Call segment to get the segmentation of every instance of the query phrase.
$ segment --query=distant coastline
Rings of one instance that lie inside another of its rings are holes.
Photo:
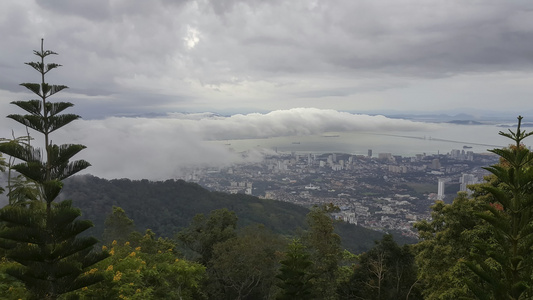
[[[443,154],[455,149],[459,150],[472,151],[476,153],[488,153],[488,149],[500,148],[508,146],[506,140],[498,134],[501,130],[496,124],[475,126],[449,123],[442,123],[435,129],[420,131],[385,131],[367,132],[351,131],[333,132],[311,135],[283,136],[255,139],[248,139],[216,141],[211,142],[222,144],[231,143],[232,150],[236,152],[257,151],[267,150],[282,153],[307,153],[311,154],[342,153],[357,155],[367,155],[370,148],[374,153],[389,153],[396,155],[411,157],[421,154]]]

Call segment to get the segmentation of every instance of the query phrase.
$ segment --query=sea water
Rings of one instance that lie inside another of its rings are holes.
[[[490,149],[506,147],[513,142],[509,139],[501,136],[499,131],[517,130],[512,127],[503,127],[496,125],[473,125],[439,124],[432,126],[428,122],[428,129],[420,131],[369,131],[329,132],[313,135],[272,137],[268,138],[215,141],[225,145],[235,151],[240,152],[256,149],[267,149],[283,153],[289,152],[304,153],[346,153],[356,155],[367,155],[370,149],[375,156],[379,153],[391,153],[392,155],[411,156],[418,154],[446,154],[452,150],[457,149],[479,153],[486,153]],[[530,140],[526,139],[524,144],[528,146],[533,144],[533,136]]]

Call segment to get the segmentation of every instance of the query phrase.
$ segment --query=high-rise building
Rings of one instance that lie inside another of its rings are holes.
[[[473,192],[470,190],[468,190],[467,186],[470,185],[478,183],[477,177],[471,174],[462,174],[461,178],[460,179],[460,191],[468,192],[470,194]]]
[[[394,159],[391,153],[378,153],[378,159],[384,161],[394,161]]]
[[[438,188],[437,199],[439,200],[443,200],[445,196],[445,184],[451,180],[448,178],[439,178],[438,181]]]
[[[372,149],[368,149],[368,157],[371,158],[372,156]]]
[[[432,163],[431,168],[435,170],[436,170],[440,169],[441,165],[440,166],[440,162],[438,158],[436,158],[432,160]]]
[[[468,151],[466,154],[466,160],[471,161],[475,160],[474,159],[474,152],[472,151]]]
[[[462,157],[461,150],[456,149],[452,149],[454,150],[451,150],[450,157],[453,159],[458,159],[456,160],[462,159]]]

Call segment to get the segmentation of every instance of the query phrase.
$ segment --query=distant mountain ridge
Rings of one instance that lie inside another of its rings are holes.
[[[239,225],[244,226],[256,223],[261,223],[276,233],[289,236],[306,227],[305,217],[309,210],[304,207],[286,202],[262,199],[256,197],[240,194],[229,194],[217,192],[211,192],[196,184],[186,182],[182,180],[150,181],[146,180],[134,181],[127,179],[108,180],[89,175],[71,177],[66,180],[61,199],[73,199],[74,205],[82,210],[82,218],[91,220],[96,225],[90,234],[99,237],[103,234],[105,217],[112,212],[112,206],[122,207],[130,218],[134,220],[137,230],[142,231],[149,228],[159,235],[166,237],[171,237],[181,229],[188,226],[193,216],[199,213],[208,214],[214,209],[226,208],[236,213],[239,219]],[[374,241],[381,239],[383,233],[346,223],[338,223],[337,230],[342,238],[344,247],[353,252],[358,253],[365,251],[374,246]],[[411,240],[403,240],[398,236],[399,242],[414,242]]]

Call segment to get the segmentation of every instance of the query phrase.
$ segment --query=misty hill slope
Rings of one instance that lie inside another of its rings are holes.
[[[108,180],[88,175],[72,177],[66,181],[61,198],[73,200],[74,205],[82,210],[82,218],[92,220],[95,225],[90,234],[99,237],[103,232],[105,218],[112,210],[112,206],[118,206],[124,209],[130,218],[134,220],[137,230],[142,231],[148,228],[162,236],[171,237],[182,228],[188,226],[193,216],[199,213],[208,214],[214,209],[226,208],[235,212],[239,219],[239,225],[244,226],[255,223],[261,223],[278,234],[293,235],[298,230],[306,227],[305,217],[308,212],[307,208],[285,202],[261,199],[256,197],[239,194],[229,194],[209,191],[196,184],[178,180],[171,180],[155,182],[146,180],[134,181],[128,179]],[[342,238],[344,247],[355,253],[359,253],[369,249],[374,245],[374,241],[381,239],[382,234],[362,227],[348,224],[340,224],[337,229]]]

